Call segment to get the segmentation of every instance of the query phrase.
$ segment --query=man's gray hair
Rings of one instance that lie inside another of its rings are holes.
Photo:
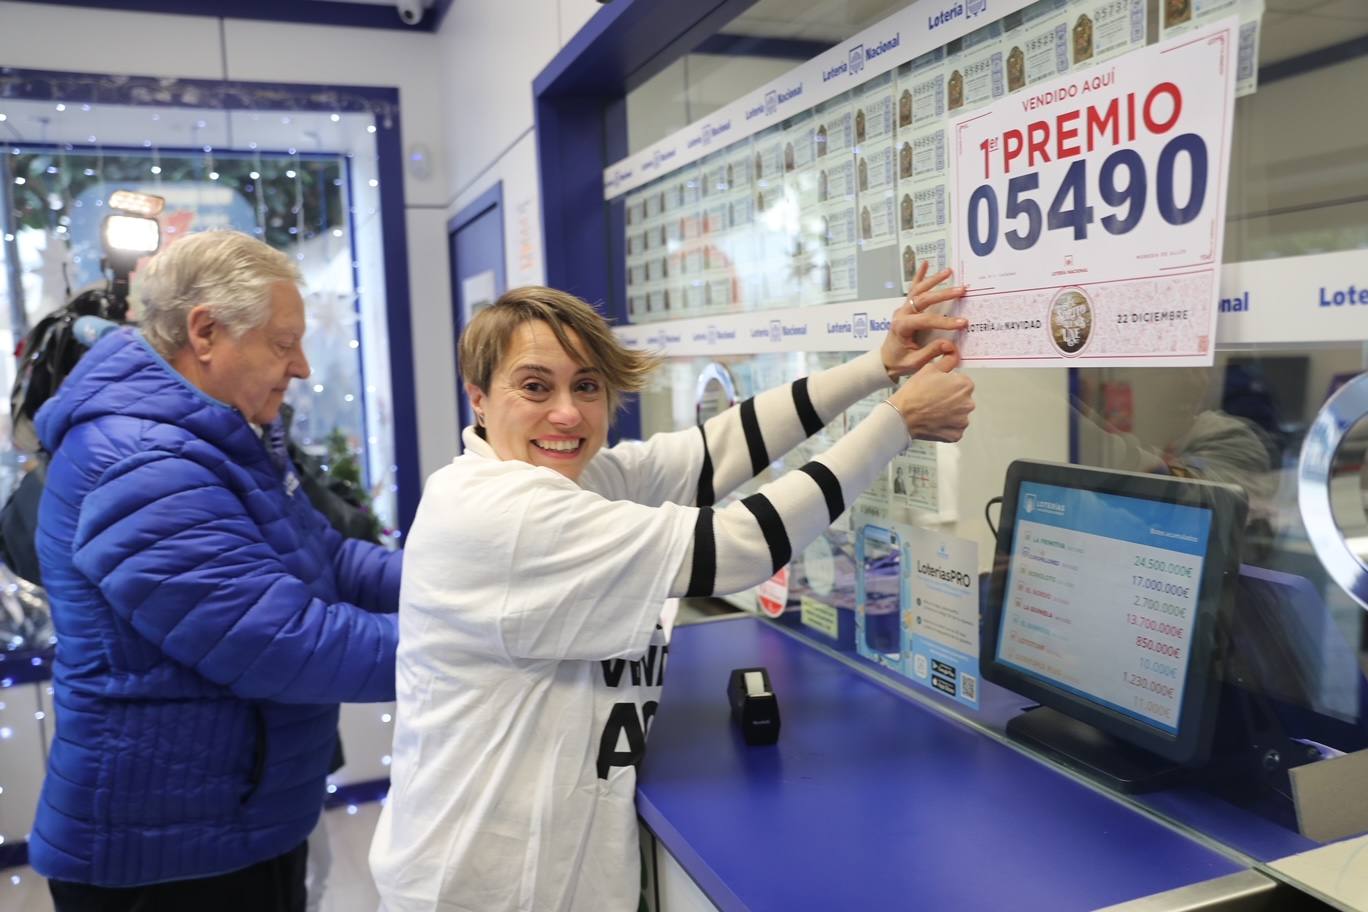
[[[285,254],[252,237],[236,231],[217,230],[189,235],[154,257],[138,277],[139,298],[142,308],[141,330],[151,345],[168,359],[189,343],[187,317],[194,307],[206,305],[213,318],[225,326],[234,337],[263,324],[270,318],[270,288],[281,281],[298,284],[301,280],[296,264]]]

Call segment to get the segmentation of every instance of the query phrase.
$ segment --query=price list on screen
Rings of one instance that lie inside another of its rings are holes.
[[[1207,509],[1026,482],[1021,489],[997,650],[999,661],[1174,735],[1178,727],[1211,515]]]

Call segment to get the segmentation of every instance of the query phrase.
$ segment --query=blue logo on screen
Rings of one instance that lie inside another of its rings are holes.
[[[848,70],[851,75],[857,74],[863,70],[865,65],[865,58],[863,44],[856,46],[849,51],[848,56]]]
[[[1027,513],[1032,513],[1035,511],[1036,501],[1035,494],[1025,494],[1024,503],[1024,508]]]

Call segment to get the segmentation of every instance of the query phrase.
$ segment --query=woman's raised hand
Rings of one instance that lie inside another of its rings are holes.
[[[954,344],[948,340],[929,341],[928,336],[934,330],[960,331],[968,325],[968,320],[929,312],[936,306],[959,298],[965,293],[965,286],[937,287],[953,274],[947,269],[928,276],[928,262],[923,260],[917,270],[906,300],[894,313],[889,330],[882,344],[881,355],[885,370],[892,381],[921,370],[937,357],[955,354]]]

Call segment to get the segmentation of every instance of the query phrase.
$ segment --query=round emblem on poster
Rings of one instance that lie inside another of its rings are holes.
[[[1048,321],[1051,340],[1058,351],[1065,356],[1075,356],[1088,345],[1094,326],[1094,311],[1090,300],[1082,290],[1075,288],[1061,290],[1051,302]]]

